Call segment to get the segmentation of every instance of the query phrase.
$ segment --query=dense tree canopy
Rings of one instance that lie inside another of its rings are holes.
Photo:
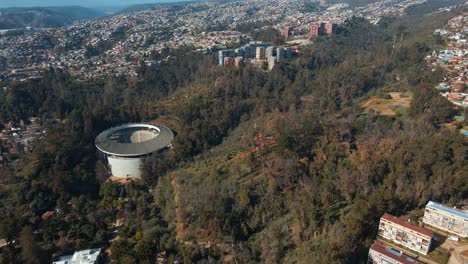
[[[110,247],[114,263],[154,263],[158,253],[166,252],[167,258],[199,263],[215,262],[228,255],[243,263],[254,262],[279,263],[304,261],[314,263],[355,263],[363,260],[375,236],[379,218],[385,211],[396,215],[417,212],[429,199],[452,204],[468,196],[467,144],[463,136],[442,126],[456,111],[433,88],[442,75],[427,72],[423,57],[438,43],[423,31],[416,32],[393,48],[392,41],[413,21],[388,19],[375,26],[362,19],[354,18],[346,23],[336,36],[322,38],[312,45],[302,49],[300,58],[282,63],[268,73],[248,65],[238,68],[218,68],[212,56],[193,53],[190,49],[166,50],[153,56],[164,61],[151,67],[142,63],[139,78],[111,78],[89,82],[77,81],[66,73],[51,69],[44,72],[42,79],[8,84],[8,89],[0,95],[0,120],[5,121],[37,116],[62,120],[18,165],[0,169],[0,237],[20,241],[1,250],[1,263],[34,263],[56,252],[69,253],[76,249],[95,247]],[[148,159],[143,168],[143,181],[117,186],[106,181],[106,169],[94,146],[94,137],[108,127],[124,122],[152,120],[168,122],[175,132],[174,149]],[[386,116],[361,108],[363,101],[370,96],[390,90],[411,92],[413,99],[407,114]],[[449,15],[439,14],[424,19],[444,23]],[[56,212],[52,218],[44,220],[39,216],[48,211]],[[264,37],[274,37],[278,33],[267,31]]]

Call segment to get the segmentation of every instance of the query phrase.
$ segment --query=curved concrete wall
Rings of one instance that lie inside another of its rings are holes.
[[[141,167],[143,163],[143,158],[125,158],[113,156],[108,156],[107,159],[113,176],[117,177],[126,178],[141,178]]]

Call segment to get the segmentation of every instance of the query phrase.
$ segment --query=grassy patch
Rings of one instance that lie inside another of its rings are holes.
[[[372,97],[361,106],[366,109],[366,111],[372,110],[381,115],[387,115],[391,116],[396,115],[406,114],[410,106],[412,98],[411,94],[407,92],[403,93],[399,92],[392,92],[384,94],[387,96],[376,97]]]

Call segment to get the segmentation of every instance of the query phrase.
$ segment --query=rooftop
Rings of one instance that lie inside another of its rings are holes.
[[[404,227],[412,230],[421,234],[431,237],[433,236],[433,232],[430,230],[426,228],[420,227],[417,225],[398,218],[394,216],[387,213],[385,213],[381,218],[392,222]]]
[[[399,261],[399,263],[406,264],[413,264],[418,263],[413,259],[407,256],[402,253],[397,251],[390,248],[386,248],[386,247],[376,242],[371,246],[371,248],[370,249],[375,251],[392,259],[395,260]]]
[[[108,129],[98,135],[95,140],[96,147],[101,151],[107,154],[112,155],[130,157],[145,155],[158,151],[168,146],[172,141],[174,137],[173,133],[168,127],[157,125],[159,126],[144,124],[124,124],[119,126]]]
[[[95,264],[100,256],[101,250],[100,248],[96,249],[89,249],[80,251],[76,251],[73,255],[63,256],[57,261],[53,262],[53,264]]]
[[[468,213],[443,205],[432,201],[431,202],[430,200],[426,206],[454,215],[464,219],[468,219]]]

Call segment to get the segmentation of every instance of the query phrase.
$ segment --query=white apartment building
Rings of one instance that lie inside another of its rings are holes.
[[[432,241],[433,236],[433,232],[430,230],[400,219],[396,217],[386,213],[381,217],[380,221],[378,235],[397,244],[401,245],[409,249],[422,254],[426,255],[429,253]]]
[[[395,250],[390,248],[388,248],[381,244],[376,241],[371,247],[369,251],[368,259],[367,264],[419,264],[421,263],[406,255],[401,252]]]
[[[426,207],[423,219],[423,222],[426,224],[450,233],[454,234],[463,238],[468,237],[468,213],[446,206],[435,202],[429,201]]]

